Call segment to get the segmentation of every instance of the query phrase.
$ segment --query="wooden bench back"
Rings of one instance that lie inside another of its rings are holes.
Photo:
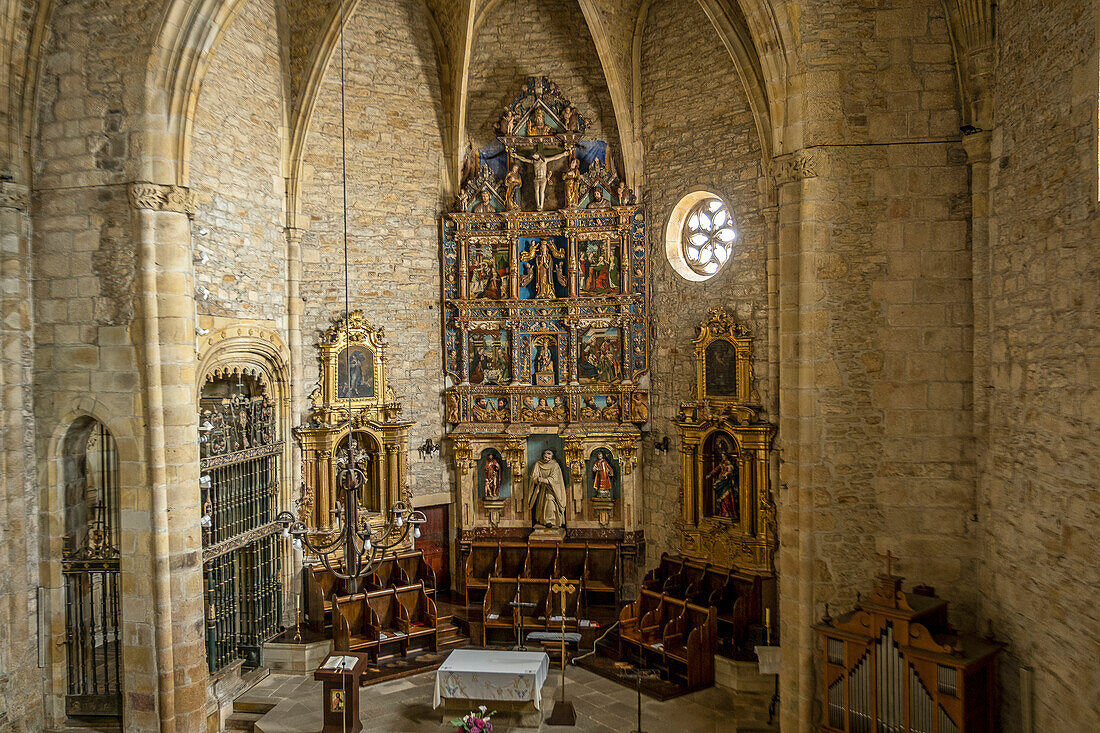
[[[528,548],[526,544],[502,543],[498,563],[498,570],[495,574],[504,578],[517,578],[522,577],[528,553]]]
[[[471,546],[470,553],[466,560],[466,577],[473,579],[486,580],[492,573],[497,563],[499,552],[499,545],[495,543],[491,544],[482,544],[476,543]]]
[[[522,577],[529,578],[549,578],[554,577],[555,570],[557,563],[558,549],[557,545],[546,545],[532,544],[529,549],[526,560],[526,566]]]

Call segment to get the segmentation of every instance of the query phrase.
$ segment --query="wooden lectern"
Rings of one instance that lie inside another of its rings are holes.
[[[329,655],[315,672],[314,678],[323,682],[324,726],[321,733],[359,733],[362,729],[359,713],[359,686],[360,676],[367,671],[370,656],[366,653],[338,652]]]

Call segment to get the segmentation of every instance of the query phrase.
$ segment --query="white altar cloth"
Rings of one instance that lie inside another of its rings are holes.
[[[432,708],[439,707],[443,698],[474,700],[494,700],[519,702],[532,701],[536,709],[541,709],[541,689],[548,675],[549,659],[545,652],[520,652],[484,650],[455,649],[436,672],[436,681]]]

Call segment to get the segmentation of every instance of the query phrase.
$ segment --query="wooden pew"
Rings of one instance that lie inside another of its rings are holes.
[[[388,649],[397,648],[403,656],[407,656],[409,640],[409,636],[404,630],[402,623],[402,616],[403,606],[399,603],[395,589],[366,593],[366,602],[370,609],[369,624],[373,638],[377,640],[380,655]]]
[[[515,620],[515,609],[508,604],[517,598],[519,582],[517,579],[490,577],[482,606],[482,646],[487,645],[487,636],[490,629],[513,629]]]
[[[436,589],[436,575],[434,571],[424,558],[421,551],[397,555],[395,559],[398,573],[396,579],[398,587],[410,586],[422,583],[426,593],[434,596]]]
[[[318,633],[322,633],[332,624],[332,614],[335,599],[347,595],[345,591],[345,582],[330,572],[323,565],[315,565],[304,569],[303,574],[306,618],[309,629]]]
[[[466,559],[464,578],[465,599],[467,608],[480,610],[485,596],[488,580],[497,564],[499,555],[499,543],[473,543]]]
[[[659,565],[652,570],[648,571],[642,584],[644,588],[655,591],[660,592],[664,589],[666,581],[671,577],[679,573],[682,568],[685,561],[681,556],[673,556],[663,551]]]
[[[505,578],[517,578],[522,577],[528,554],[528,544],[508,543],[501,543],[499,555],[493,573],[494,577]]]
[[[366,600],[366,594],[358,594],[336,600],[333,615],[333,651],[355,651],[368,653],[373,661],[377,661],[379,645],[376,628],[371,622],[372,612]]]
[[[398,621],[399,628],[407,635],[410,645],[422,639],[426,641],[430,651],[438,651],[438,616],[435,601],[429,596],[422,582],[417,584],[395,590],[395,595],[399,604],[400,615]]]
[[[554,577],[555,568],[557,564],[558,548],[556,544],[536,544],[529,545],[528,552],[522,577],[548,579]]]

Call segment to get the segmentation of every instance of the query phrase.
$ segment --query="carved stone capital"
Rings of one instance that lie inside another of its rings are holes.
[[[14,209],[20,211],[27,211],[29,200],[28,189],[26,186],[10,181],[0,181],[0,208],[5,208]]]
[[[142,182],[131,182],[129,186],[130,201],[133,208],[157,211],[167,211],[187,214],[192,219],[196,212],[194,196],[188,188],[180,186]]]
[[[827,173],[828,164],[827,153],[820,149],[802,149],[792,153],[773,157],[771,173],[776,186],[821,176]]]
[[[981,131],[974,133],[965,135],[962,140],[963,146],[967,155],[967,162],[972,165],[986,163],[990,162],[991,150],[991,140],[992,134],[988,131]]]

